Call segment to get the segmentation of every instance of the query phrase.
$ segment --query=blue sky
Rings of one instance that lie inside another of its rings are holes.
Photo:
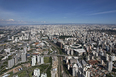
[[[116,24],[116,0],[0,0],[0,24],[44,24],[61,23],[88,23],[95,24],[93,23],[102,24]]]

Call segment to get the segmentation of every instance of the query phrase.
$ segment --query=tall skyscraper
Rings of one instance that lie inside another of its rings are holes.
[[[72,74],[73,76],[77,76],[78,68],[77,64],[74,64],[72,70]]]
[[[44,64],[44,56],[41,56],[41,64]]]
[[[90,72],[88,71],[86,71],[86,76],[84,77],[90,77]]]
[[[18,56],[16,56],[18,55],[14,56],[15,65],[19,64],[18,63]]]
[[[26,62],[27,58],[26,59],[26,55],[27,54],[23,53],[21,55],[21,62]]]
[[[35,66],[36,62],[36,56],[33,56],[32,59],[32,66]]]
[[[39,77],[40,77],[40,69],[36,68],[35,70],[34,68],[34,76]]]
[[[38,55],[37,58],[37,63],[39,64],[41,61],[41,56]]]
[[[25,47],[23,48],[25,55],[27,52],[27,48]]]
[[[108,64],[108,71],[111,72],[112,72],[112,61],[109,61]]]
[[[73,49],[71,49],[71,55],[73,55],[74,51],[73,53]]]
[[[12,68],[14,65],[14,58],[10,60],[8,60],[8,68]]]

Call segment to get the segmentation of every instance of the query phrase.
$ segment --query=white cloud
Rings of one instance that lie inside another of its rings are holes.
[[[14,19],[9,19],[6,21],[14,21]]]
[[[42,21],[39,23],[46,23],[46,21]],[[39,21],[38,20],[38,22],[39,22]]]
[[[46,23],[46,21],[43,22]]]
[[[96,15],[103,14],[112,13],[116,12],[116,10],[111,10],[113,11],[107,11],[101,12],[90,14],[88,15]]]
[[[0,19],[0,21],[5,22],[9,22],[7,21],[11,22],[9,21],[14,21],[14,19]]]
[[[24,21],[20,20],[8,19],[0,19],[0,24],[41,24],[48,23],[45,21]]]

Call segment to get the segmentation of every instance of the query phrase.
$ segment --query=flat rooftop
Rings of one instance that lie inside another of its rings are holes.
[[[83,49],[75,49],[73,50],[79,53],[87,52]]]

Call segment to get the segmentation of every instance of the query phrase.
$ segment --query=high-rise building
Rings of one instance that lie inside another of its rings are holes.
[[[11,48],[8,48],[6,49],[3,50],[7,53],[10,53]]]
[[[36,62],[36,56],[33,56],[32,59],[32,66],[35,66]]]
[[[109,56],[110,55],[106,54],[106,60],[109,61]]]
[[[41,61],[41,56],[38,55],[37,58],[37,63],[39,64]]]
[[[98,52],[96,52],[95,56],[98,57]]]
[[[68,48],[67,53],[69,56],[70,54],[70,50]]]
[[[77,64],[74,64],[72,70],[72,74],[73,76],[77,76],[78,68]]]
[[[108,71],[111,72],[112,72],[112,61],[109,61],[108,64]]]
[[[41,56],[41,64],[44,64],[44,56]]]
[[[112,55],[111,57],[111,61],[115,61],[115,55]]]
[[[42,77],[47,77],[47,74],[46,73],[42,73],[41,76]]]
[[[86,71],[86,76],[84,77],[90,77],[90,72],[88,71]]]
[[[27,58],[26,59],[26,55],[27,54],[23,53],[21,55],[21,62],[26,62]]]
[[[12,40],[14,40],[14,36],[12,36]]]
[[[39,77],[40,75],[40,69],[36,68],[35,70],[34,68],[34,76]]]
[[[99,47],[97,47],[97,52],[99,52]]]
[[[16,66],[18,63],[18,56],[16,56],[18,55],[14,56],[14,61]]]
[[[70,69],[70,65],[68,63],[67,68],[68,66],[68,71]]]
[[[8,68],[12,68],[14,65],[14,58],[10,60],[8,60]]]
[[[71,55],[73,55],[73,49],[71,49]]]
[[[7,40],[11,39],[10,38],[9,34],[7,37]]]
[[[44,56],[42,56],[38,55],[37,58],[37,63],[40,64],[44,64]],[[35,66],[36,62],[36,56],[33,56],[32,59],[32,66]]]
[[[27,52],[27,48],[25,47],[23,48],[25,55]]]
[[[86,58],[87,62],[88,60],[89,62],[90,58],[89,54]]]
[[[30,46],[27,46],[27,50],[29,51],[30,50]]]

